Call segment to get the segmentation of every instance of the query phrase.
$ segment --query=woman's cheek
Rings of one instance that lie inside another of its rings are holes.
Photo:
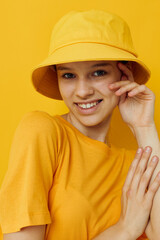
[[[63,89],[65,89],[66,88],[62,85],[60,85],[59,88],[59,90],[63,100],[65,100],[68,96],[67,95],[67,91]]]
[[[113,89],[112,91],[109,87],[109,83],[110,84],[114,82],[113,80],[109,81],[104,81],[106,80],[103,81],[98,83],[98,86],[97,86],[100,91],[105,95],[106,93],[111,94],[113,94]]]
[[[65,81],[67,82],[63,81],[59,81],[59,88],[62,98],[64,97],[65,98],[69,97],[74,91],[74,85],[69,83],[70,82]]]

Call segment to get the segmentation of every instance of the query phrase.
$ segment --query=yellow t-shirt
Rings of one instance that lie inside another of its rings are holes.
[[[60,116],[51,116],[45,112],[35,111],[25,115],[18,126],[14,136],[9,159],[8,169],[1,187],[0,194],[0,224],[3,233],[19,232],[22,227],[47,224],[45,240],[90,240],[104,230],[117,222],[119,218],[121,209],[121,191],[130,165],[135,155],[135,151],[130,151],[123,148],[110,147],[103,143],[89,138],[83,134]],[[147,239],[142,237],[139,239]]]

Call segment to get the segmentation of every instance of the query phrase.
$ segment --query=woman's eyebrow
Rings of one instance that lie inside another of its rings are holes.
[[[108,65],[113,66],[109,63],[98,63],[96,64],[95,64],[91,66],[90,67],[90,68],[99,67],[106,66],[110,66]],[[57,66],[57,70],[74,70],[71,68],[61,66]]]
[[[71,68],[59,66],[57,66],[57,70],[74,70]]]
[[[99,67],[106,66],[110,66],[108,65],[113,66],[109,63],[98,63],[96,64],[91,66],[91,68],[97,67],[101,66]]]

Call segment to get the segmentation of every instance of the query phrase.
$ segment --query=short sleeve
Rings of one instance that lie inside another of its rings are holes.
[[[50,115],[38,111],[37,111],[26,114],[23,118],[17,128],[14,136],[11,148],[8,169],[2,184],[0,191],[0,222],[2,233],[8,233],[20,231],[21,228],[27,226],[49,224],[51,223],[51,218],[48,206],[48,200],[49,192],[53,182],[54,173],[56,169],[57,165],[56,133],[56,128],[55,128],[52,120],[48,116]]]

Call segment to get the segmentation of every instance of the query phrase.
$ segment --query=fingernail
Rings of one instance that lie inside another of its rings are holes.
[[[150,147],[146,147],[145,150],[145,152],[150,152],[151,148],[150,150]]]
[[[152,159],[153,162],[157,162],[158,161],[158,157],[156,156],[155,155]]]
[[[142,151],[141,147],[140,149],[139,147],[137,150],[137,153],[141,153]]]

